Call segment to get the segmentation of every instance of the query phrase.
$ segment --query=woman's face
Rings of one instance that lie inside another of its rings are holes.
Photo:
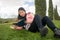
[[[22,10],[21,10],[17,12],[19,13],[19,15],[23,17],[25,16],[26,12]]]

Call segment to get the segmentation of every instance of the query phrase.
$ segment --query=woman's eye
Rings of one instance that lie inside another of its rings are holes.
[[[21,13],[23,13],[22,11]]]

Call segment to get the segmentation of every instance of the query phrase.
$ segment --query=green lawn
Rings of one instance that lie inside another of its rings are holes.
[[[59,38],[54,38],[54,36],[52,35],[54,35],[52,31],[49,29],[49,31],[46,37],[41,38],[40,34],[38,32],[36,33],[32,33],[28,31],[24,30],[18,31],[19,30],[14,30],[10,29],[9,25],[10,27],[10,24],[0,24],[0,40],[60,40]],[[56,21],[55,19],[54,23],[59,29],[60,27],[60,21]]]

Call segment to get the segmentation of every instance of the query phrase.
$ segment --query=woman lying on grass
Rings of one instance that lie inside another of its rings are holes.
[[[42,35],[40,36],[43,37],[47,35],[48,31],[48,29],[49,28],[53,31],[54,35],[54,37],[60,37],[60,29],[56,27],[50,19],[46,16],[41,19],[41,16],[37,14],[33,15],[35,14],[30,13],[30,12],[26,14],[26,12],[24,8],[22,7],[21,6],[18,10],[18,22],[13,24],[12,30],[13,29],[22,30],[22,29],[26,29],[26,30],[36,33],[34,32],[38,32]],[[47,29],[46,24],[48,27],[48,28]]]

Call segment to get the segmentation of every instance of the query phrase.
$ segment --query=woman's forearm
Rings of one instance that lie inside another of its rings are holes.
[[[22,27],[17,27],[14,29],[21,30],[24,28]]]
[[[21,30],[23,29],[23,27],[19,27],[14,25],[9,27],[12,29]]]

